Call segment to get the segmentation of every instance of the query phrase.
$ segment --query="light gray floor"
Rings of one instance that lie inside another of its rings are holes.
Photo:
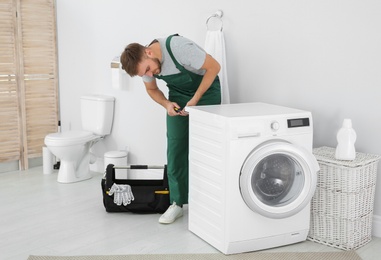
[[[159,215],[140,215],[125,213],[106,213],[102,204],[101,181],[101,174],[94,173],[92,179],[74,184],[61,184],[57,182],[57,172],[50,175],[44,175],[41,167],[36,167],[26,171],[17,171],[0,174],[0,259],[10,259],[25,260],[30,255],[54,255],[58,256],[75,255],[111,255],[167,253],[216,253],[215,249],[189,231],[187,227],[187,210],[185,206],[185,216],[170,225],[162,225],[157,222]],[[266,251],[340,251],[333,248],[309,241],[269,250]],[[381,238],[375,238],[369,243],[356,251],[365,260],[379,259],[381,252]]]

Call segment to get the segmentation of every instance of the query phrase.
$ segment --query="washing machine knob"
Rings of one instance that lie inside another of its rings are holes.
[[[280,126],[278,122],[276,121],[275,121],[271,123],[271,129],[275,131],[279,130]]]

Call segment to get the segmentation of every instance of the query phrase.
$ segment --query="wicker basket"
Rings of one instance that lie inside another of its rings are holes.
[[[367,215],[373,211],[375,188],[375,186],[373,186],[356,193],[345,193],[326,189],[317,187],[313,198],[311,204],[311,209],[313,213],[319,214],[332,217],[345,218],[343,219],[353,220],[363,216]]]
[[[346,161],[336,160],[334,156],[335,154],[335,149],[328,147],[321,147],[313,149],[313,153],[319,163],[320,169],[318,176],[317,187],[319,187],[340,192],[359,192],[364,189],[366,189],[376,184],[377,168],[378,162],[381,156],[361,153],[356,153],[356,158],[352,161]]]
[[[323,215],[312,212],[311,217],[311,229],[308,238],[309,240],[329,246],[345,250],[354,250],[370,242],[372,238],[371,233],[372,222],[373,214],[371,213],[355,220],[351,220]]]
[[[343,161],[334,159],[335,149],[328,147],[323,147],[312,150],[320,166],[320,170],[318,174],[316,191],[311,202],[311,224],[308,239],[319,243],[346,250],[352,250],[360,247],[367,243],[371,240],[371,234],[374,199],[378,162],[381,156],[361,153],[356,153],[356,159],[352,161]]]

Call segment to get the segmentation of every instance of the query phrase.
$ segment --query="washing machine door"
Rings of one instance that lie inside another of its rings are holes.
[[[246,159],[242,167],[240,177],[240,187],[242,196],[245,202],[250,209],[264,216],[272,218],[285,218],[294,215],[304,208],[309,203],[315,191],[317,174],[319,167],[315,157],[309,152],[303,148],[282,140],[275,140],[262,144],[252,151]]]

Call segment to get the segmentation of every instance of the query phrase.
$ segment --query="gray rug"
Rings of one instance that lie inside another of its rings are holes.
[[[135,255],[124,255],[102,256],[29,256],[28,260],[133,260],[204,260],[215,260],[226,259],[233,260],[237,259],[242,260],[248,259],[263,260],[335,260],[361,260],[361,258],[357,255],[355,251],[344,251],[342,252],[291,252],[279,253],[281,252],[273,253],[260,252],[246,253],[226,256],[222,254],[161,254]]]

